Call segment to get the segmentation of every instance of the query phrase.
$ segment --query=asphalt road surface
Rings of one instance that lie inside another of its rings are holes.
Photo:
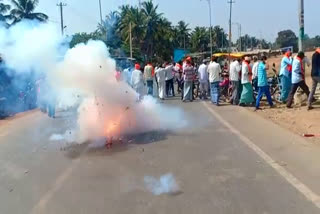
[[[182,108],[190,125],[186,129],[155,132],[132,136],[130,143],[117,144],[110,150],[90,144],[78,145],[68,145],[62,141],[49,141],[53,133],[64,133],[73,122],[73,115],[69,112],[58,112],[58,118],[54,120],[37,111],[29,112],[0,122],[0,214],[11,214],[39,213],[48,214],[114,214],[136,213],[213,214],[305,214],[319,213],[320,201],[318,195],[320,191],[319,146],[306,143],[303,139],[259,117],[252,112],[236,107],[227,106],[215,107],[205,102],[182,103],[178,100],[171,100],[162,105],[174,105]],[[154,195],[146,187],[144,180],[145,176],[159,177],[171,172],[179,186],[179,190],[173,194]]]

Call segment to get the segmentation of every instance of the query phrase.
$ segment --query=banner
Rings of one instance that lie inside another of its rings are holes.
[[[190,51],[182,49],[174,49],[174,62],[178,62],[183,59],[186,55],[190,53]]]

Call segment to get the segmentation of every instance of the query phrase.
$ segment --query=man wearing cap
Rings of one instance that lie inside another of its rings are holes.
[[[147,94],[153,96],[153,85],[154,73],[154,69],[151,63],[150,62],[145,66],[144,71],[144,77],[146,81],[147,85]]]
[[[132,73],[131,80],[131,85],[136,92],[137,92],[138,96],[138,100],[141,100],[143,95],[144,89],[144,78],[142,73],[140,69],[140,65],[139,64],[135,64],[135,69]]]
[[[207,99],[208,86],[209,82],[207,60],[203,60],[202,64],[199,66],[198,73],[200,86],[200,99]]]
[[[190,59],[187,58],[185,66],[183,67],[184,81],[184,87],[183,94],[184,92],[183,101],[184,102],[188,101],[193,102],[193,96],[192,92],[193,84],[195,73],[194,67],[192,65]]]
[[[287,108],[291,108],[292,106],[294,96],[299,86],[302,90],[303,90],[303,92],[307,94],[308,97],[310,94],[310,92],[308,86],[306,85],[305,78],[305,73],[303,64],[303,60],[305,56],[304,52],[299,52],[297,56],[294,59],[292,65],[292,85],[290,93],[288,97],[287,104]]]
[[[308,99],[308,110],[310,110],[313,108],[312,105],[312,101],[313,101],[316,90],[318,83],[320,83],[320,48],[317,48],[315,52],[312,57],[312,68],[311,72],[312,82],[312,87],[311,92]]]
[[[291,89],[292,69],[292,57],[291,59],[292,54],[290,50],[286,51],[283,58],[282,58],[280,70],[281,86],[281,95],[280,100],[284,103],[286,102]]]
[[[243,87],[240,100],[240,104],[238,105],[242,106],[251,105],[253,102],[254,104],[253,92],[252,83],[251,85],[252,79],[252,70],[250,65],[250,61],[251,61],[250,57],[245,57],[245,59],[242,64],[241,78],[241,82]]]

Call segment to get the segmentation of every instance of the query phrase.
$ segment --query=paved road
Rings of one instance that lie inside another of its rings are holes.
[[[103,148],[94,148],[88,145],[74,146],[66,146],[61,142],[48,141],[52,133],[64,133],[73,122],[72,113],[59,113],[57,120],[51,120],[39,112],[35,111],[4,121],[0,121],[0,200],[1,214],[42,213],[46,214],[129,213],[175,213],[256,214],[283,214],[320,213],[318,199],[319,188],[317,180],[319,173],[316,162],[308,163],[309,159],[320,161],[317,154],[320,148],[305,146],[303,140],[252,114],[237,107],[223,107],[217,108],[201,102],[183,104],[176,100],[166,101],[166,105],[174,105],[183,108],[188,119],[192,125],[187,129],[168,132],[160,132],[148,133],[134,137],[132,144],[118,145],[108,151]],[[158,177],[167,173],[173,173],[181,190],[176,194],[155,196],[147,190],[144,184],[144,176]]]

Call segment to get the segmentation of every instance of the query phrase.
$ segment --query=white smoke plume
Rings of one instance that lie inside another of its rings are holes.
[[[32,22],[22,22],[9,29],[0,29],[0,46],[6,66],[19,72],[27,72],[34,71],[46,76],[46,80],[50,88],[45,96],[47,100],[55,100],[61,108],[74,106],[78,106],[78,110],[77,127],[70,127],[76,132],[74,141],[80,143],[86,142],[103,136],[108,137],[116,137],[121,135],[145,132],[161,130],[171,130],[182,127],[186,124],[183,113],[180,109],[168,107],[157,103],[155,99],[147,97],[140,103],[136,103],[136,94],[131,87],[124,82],[118,82],[114,76],[116,67],[115,62],[110,56],[107,48],[103,42],[99,41],[90,41],[86,44],[80,44],[71,49],[66,49],[66,41],[59,34],[57,29],[49,24],[43,24]]]
[[[154,194],[154,195],[169,194],[174,194],[179,192],[179,187],[174,177],[171,173],[163,175],[158,179],[157,178],[150,176],[145,176],[144,179],[145,184],[148,190]]]

